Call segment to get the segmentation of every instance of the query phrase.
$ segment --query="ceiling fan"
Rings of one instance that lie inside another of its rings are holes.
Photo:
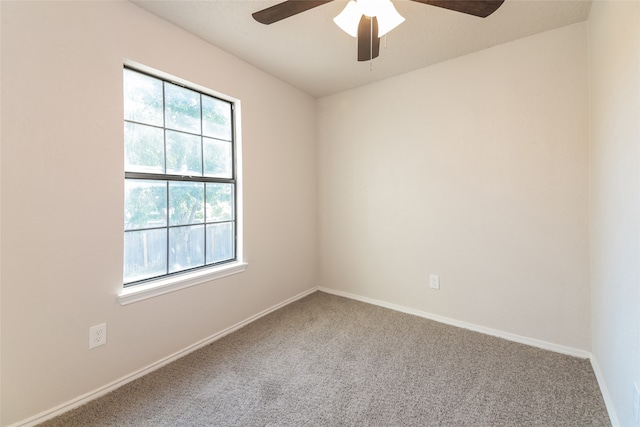
[[[337,25],[352,36],[357,37],[358,53],[358,61],[368,61],[379,56],[380,37],[404,21],[393,6],[390,0],[350,0],[344,11],[334,19]],[[253,18],[260,23],[268,25],[327,3],[334,0],[287,0],[280,3],[252,14]],[[412,0],[416,2],[439,7],[483,18],[489,16],[499,8],[505,0]]]

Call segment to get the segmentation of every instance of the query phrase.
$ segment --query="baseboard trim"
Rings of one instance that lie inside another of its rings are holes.
[[[284,301],[262,311],[234,325],[208,337],[157,361],[147,366],[93,391],[87,393],[67,402],[22,421],[12,424],[7,427],[31,427],[44,422],[55,417],[105,395],[110,392],[126,384],[152,372],[207,345],[216,341],[231,333],[236,331],[249,324],[289,304],[305,297],[317,291],[318,287],[314,287]]]
[[[604,380],[604,376],[597,361],[596,357],[592,354],[590,358],[591,364],[599,386],[610,420],[612,427],[620,427],[621,425],[617,416],[613,403],[612,399],[605,381]]]
[[[612,427],[620,427],[613,403],[597,360],[594,355],[586,351],[530,338],[449,318],[431,313],[346,292],[324,287],[314,287],[273,306],[234,325],[193,344],[113,382],[58,406],[22,421],[10,425],[7,427],[31,427],[46,421],[98,398],[124,385],[156,370],[209,344],[214,342],[235,331],[289,304],[305,297],[317,291],[323,292],[371,304],[455,326],[548,350],[577,357],[590,359],[591,364],[600,388],[608,413]]]
[[[318,290],[324,292],[375,305],[401,312],[414,315],[446,324],[509,340],[515,342],[532,346],[572,356],[586,359],[590,359],[592,355],[587,351],[565,346],[531,338],[466,322],[403,306],[350,293],[323,287],[319,287]]]

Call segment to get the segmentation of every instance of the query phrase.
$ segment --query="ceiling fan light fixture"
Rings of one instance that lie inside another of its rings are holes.
[[[343,11],[337,16],[333,19],[337,26],[339,27],[348,34],[353,37],[357,37],[358,26],[362,13],[358,5],[355,0],[350,0],[347,4]]]
[[[395,8],[393,4],[390,0],[383,0],[380,5],[380,11],[377,16],[378,22],[378,36],[381,37],[387,33],[392,30],[405,21],[405,18],[400,15]]]
[[[380,37],[385,36],[385,48],[386,46],[386,34],[406,20],[396,10],[391,0],[349,0],[343,11],[333,20],[344,32],[357,39],[357,61],[369,61],[379,56]],[[257,22],[268,25],[301,13],[333,1],[334,0],[284,0],[279,3],[253,13],[253,17]],[[494,13],[506,0],[412,0],[415,2],[438,7],[478,17],[485,18]]]
[[[391,1],[389,0],[356,0],[362,14],[368,17],[379,17],[384,9],[383,3]]]
[[[379,27],[378,36],[381,37],[406,20],[397,11],[390,0],[350,0],[342,12],[334,18],[334,22],[344,31],[353,37],[357,37],[358,27],[362,15],[377,18]]]

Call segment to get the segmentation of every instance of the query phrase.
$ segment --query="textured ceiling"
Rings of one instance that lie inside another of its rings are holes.
[[[255,21],[250,14],[280,2],[268,0],[217,0],[201,1],[179,0],[132,0],[135,4],[316,97],[321,97],[404,73],[466,54],[537,33],[587,20],[591,4],[590,0],[508,0],[493,14],[486,18],[479,18],[407,0],[393,0],[395,7],[407,20],[388,34],[386,45],[382,40],[380,56],[370,62],[357,62],[356,57],[356,40],[340,30],[331,20],[346,6],[346,0],[337,0],[268,26]]]

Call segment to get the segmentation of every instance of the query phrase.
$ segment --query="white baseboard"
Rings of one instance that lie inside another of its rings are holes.
[[[315,292],[319,289],[315,287],[271,307],[236,324],[191,345],[113,382],[58,406],[22,421],[10,425],[9,427],[31,427],[44,422],[55,417],[100,397],[128,383],[152,372],[211,343],[216,341],[233,332],[257,320],[262,317],[310,294]]]
[[[156,370],[233,332],[253,322],[266,315],[319,290],[320,291],[414,315],[458,327],[494,336],[548,350],[577,357],[590,359],[596,377],[613,427],[620,427],[618,419],[610,396],[597,361],[593,355],[586,351],[517,335],[449,318],[391,303],[333,289],[321,287],[316,287],[308,290],[271,307],[234,325],[132,373],[113,382],[51,409],[9,426],[10,427],[31,427],[46,421],[100,397],[124,385]]]
[[[329,288],[319,287],[320,291],[355,300],[376,305],[405,313],[414,315],[446,324],[506,339],[510,341],[516,342],[564,354],[587,359],[591,359],[591,353],[587,351],[552,343],[482,326],[449,318],[423,311],[358,295]]]
[[[612,427],[619,427],[621,426],[614,407],[612,399],[607,386],[602,372],[596,358],[593,354],[590,359],[592,367],[602,394],[605,405],[607,409]]]

